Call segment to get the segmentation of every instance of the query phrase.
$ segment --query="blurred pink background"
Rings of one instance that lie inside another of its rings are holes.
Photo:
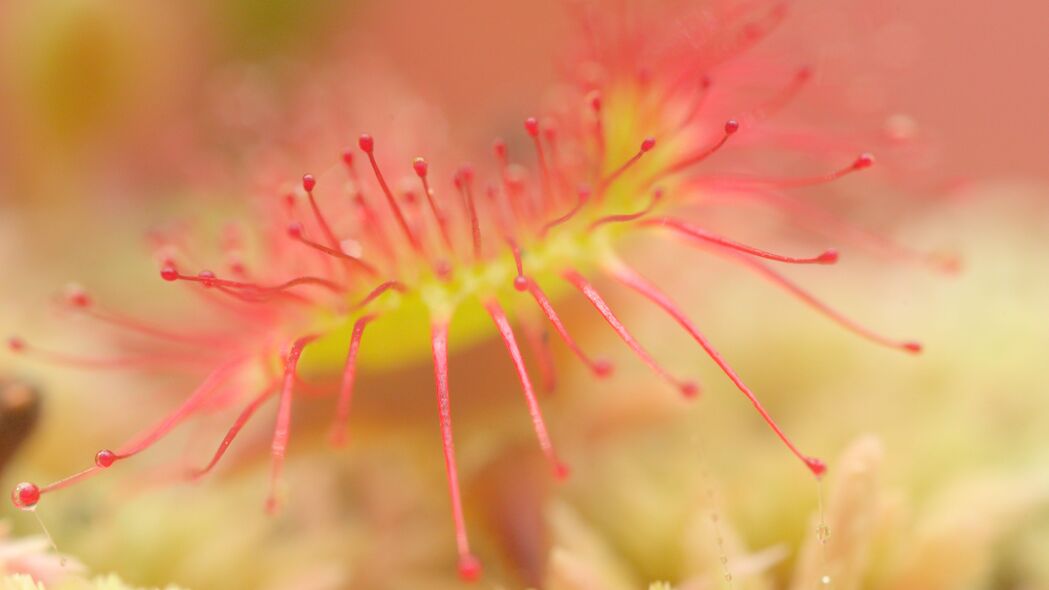
[[[910,115],[942,153],[940,161],[946,175],[1049,178],[1046,156],[1049,152],[1049,46],[1049,4],[1040,0],[1018,0],[997,6],[953,0],[884,1],[848,0],[830,3],[817,0],[801,0],[780,33],[804,38],[821,76],[844,83],[861,108]],[[365,10],[363,15],[374,21],[361,28],[410,34],[383,35],[381,51],[392,56],[398,66],[413,72],[423,94],[443,103],[453,119],[507,110],[531,111],[537,103],[542,82],[556,75],[551,64],[565,27],[553,0],[493,3],[482,0],[464,0],[450,4],[402,0],[389,0],[381,10]],[[535,83],[511,85],[505,82],[517,78]],[[431,56],[425,63],[418,62],[418,55]]]
[[[517,127],[522,117],[540,110],[542,91],[557,74],[554,58],[571,39],[558,0],[494,2],[465,0],[450,3],[415,0],[319,2],[303,8],[271,10],[243,2],[167,4],[146,2],[134,8],[111,6],[66,32],[65,45],[47,46],[70,2],[12,3],[0,8],[3,57],[0,68],[0,175],[0,202],[28,203],[96,197],[101,194],[143,195],[179,176],[197,141],[224,133],[202,122],[187,126],[222,95],[228,67],[260,62],[264,71],[303,60],[311,66],[345,53],[380,60],[408,82],[415,92],[446,112],[458,135],[475,144],[462,147],[484,154],[491,136]],[[1044,162],[1049,145],[1049,76],[1043,71],[1049,54],[1049,38],[1042,29],[1049,20],[1049,4],[1036,0],[1020,0],[994,10],[981,3],[929,0],[916,2],[845,0],[833,3],[799,0],[782,28],[765,43],[791,48],[781,56],[815,68],[818,82],[842,103],[832,105],[856,116],[846,124],[870,130],[897,114],[915,121],[919,139],[931,148],[929,164],[945,180],[957,177],[1049,178]]]

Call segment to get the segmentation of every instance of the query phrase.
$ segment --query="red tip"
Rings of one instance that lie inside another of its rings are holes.
[[[464,164],[458,169],[458,174],[466,184],[472,183],[474,178],[475,174],[474,168],[469,164]]]
[[[528,288],[528,279],[522,275],[518,275],[514,280],[513,285],[516,290],[522,292],[526,291]]]
[[[648,137],[642,141],[641,148],[640,148],[642,152],[647,152],[654,148],[657,140],[653,137]]]
[[[107,468],[113,465],[119,457],[112,451],[107,449],[99,450],[95,457],[95,465],[101,468]]]
[[[593,110],[599,112],[602,107],[602,97],[600,93],[596,91],[591,95],[590,104]]]
[[[458,569],[459,575],[462,580],[468,582],[475,582],[480,578],[482,571],[482,567],[480,562],[474,555],[468,554],[459,558]]]
[[[962,269],[964,264],[960,256],[955,254],[946,254],[933,257],[933,264],[943,272],[951,274],[959,273]]]
[[[18,508],[22,510],[32,510],[38,504],[41,494],[41,492],[38,486],[29,482],[24,482],[17,485],[13,490],[11,494],[12,503]]]
[[[593,363],[593,369],[598,377],[603,378],[610,376],[614,371],[614,365],[610,362],[606,360],[598,360]]]
[[[699,395],[700,389],[698,385],[692,382],[686,382],[681,384],[680,389],[683,396],[690,399],[696,398]]]
[[[420,157],[416,157],[413,162],[413,167],[416,173],[420,178],[424,178],[427,176],[428,168],[428,164],[426,160]]]
[[[729,135],[736,133],[739,129],[740,125],[738,121],[734,119],[730,119],[725,123],[724,128],[724,132]]]
[[[915,354],[920,354],[923,350],[923,345],[918,342],[906,342],[902,344],[902,348],[908,352]]]
[[[452,274],[452,266],[449,262],[445,260],[441,260],[436,263],[435,267],[435,271],[438,277],[443,280],[447,280],[451,278]]]
[[[505,160],[507,153],[507,146],[504,140],[500,139],[496,139],[493,143],[493,150],[496,156],[500,161]]]
[[[74,285],[67,288],[66,297],[67,303],[71,306],[79,308],[88,308],[92,303],[90,298],[82,288]]]
[[[799,69],[796,74],[796,77],[799,82],[803,82],[809,80],[812,76],[813,72],[811,67],[806,66]]]
[[[290,237],[297,239],[303,236],[303,225],[299,222],[291,222],[287,227],[287,232]]]
[[[822,460],[811,457],[805,457],[803,460],[811,472],[818,478],[822,477],[827,472],[827,465]]]
[[[8,348],[13,352],[18,353],[24,351],[26,347],[25,341],[20,338],[16,337],[10,337],[7,342]]]
[[[817,263],[824,264],[832,264],[836,263],[839,259],[839,253],[834,249],[829,249],[819,255],[816,259]]]
[[[360,149],[366,153],[371,153],[374,148],[374,140],[371,135],[366,134],[362,134],[359,138],[358,143]]]
[[[281,502],[275,497],[271,496],[266,499],[264,506],[264,509],[267,514],[271,516],[274,516],[280,513],[281,507]]]
[[[316,185],[316,181],[312,174],[305,174],[302,178],[302,183],[303,189],[307,192],[311,192]]]
[[[524,125],[527,132],[530,136],[534,137],[538,137],[539,129],[539,124],[536,118],[532,117],[528,117],[525,121]]]
[[[568,479],[571,475],[571,471],[569,467],[565,464],[559,461],[554,468],[554,472],[555,478],[559,481],[564,481]]]
[[[353,166],[353,153],[350,149],[345,149],[342,154],[342,159],[344,163],[348,166]]]
[[[869,153],[864,153],[857,157],[857,158],[853,164],[853,168],[857,170],[868,168],[874,164],[874,156]]]
[[[166,281],[170,282],[174,281],[178,279],[178,272],[176,268],[172,266],[166,266],[161,269],[160,276]]]

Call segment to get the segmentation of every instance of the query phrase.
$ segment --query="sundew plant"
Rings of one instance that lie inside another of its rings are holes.
[[[252,203],[252,213],[237,221],[249,235],[222,238],[223,258],[204,263],[191,254],[193,239],[156,240],[159,279],[189,289],[200,307],[191,317],[131,317],[76,286],[66,291],[62,305],[139,341],[126,355],[109,358],[74,355],[24,334],[9,339],[11,353],[74,370],[193,371],[201,380],[180,405],[137,438],[97,452],[82,471],[48,484],[21,483],[11,492],[15,506],[32,511],[46,495],[82,483],[149,449],[177,427],[203,413],[242,399],[232,392],[253,391],[212,456],[184,477],[197,480],[214,469],[249,420],[273,419],[271,487],[265,505],[275,512],[300,482],[281,485],[297,392],[301,394],[300,363],[341,377],[327,393],[333,397],[330,438],[335,445],[346,443],[357,372],[375,366],[396,367],[430,355],[460,577],[475,581],[482,566],[471,550],[458,477],[452,418],[449,333],[463,344],[498,338],[512,362],[540,449],[557,479],[569,476],[545,423],[536,381],[526,368],[521,343],[532,348],[542,374],[539,386],[551,385],[554,368],[546,332],[555,334],[596,379],[615,378],[612,364],[580,346],[558,314],[559,303],[581,297],[654,376],[689,400],[701,392],[695,380],[666,369],[618,317],[604,290],[624,288],[649,300],[653,313],[667,314],[726,375],[792,456],[818,479],[828,467],[784,431],[696,323],[658,286],[619,256],[628,245],[646,239],[668,252],[691,248],[729,259],[770,282],[860,338],[907,353],[920,353],[919,343],[888,337],[839,312],[787,276],[789,265],[834,265],[844,244],[871,249],[888,257],[938,265],[937,260],[897,245],[798,198],[797,194],[872,167],[874,155],[823,150],[816,131],[785,141],[762,130],[786,105],[802,98],[813,73],[804,66],[785,74],[781,69],[736,63],[764,40],[787,15],[787,4],[754,2],[713,11],[700,23],[663,9],[648,12],[599,4],[573,4],[575,50],[565,57],[567,75],[546,111],[521,114],[520,141],[494,140],[492,151],[450,170],[431,166],[425,144],[403,153],[363,129],[344,152],[331,154],[332,167],[287,179],[290,189]],[[776,252],[709,230],[692,206],[709,198],[767,206],[835,241],[817,253]],[[810,166],[790,176],[763,170],[758,162],[745,172],[719,170],[719,160],[737,145],[802,152]],[[764,88],[763,100],[739,89]],[[245,241],[262,245],[249,253]]]

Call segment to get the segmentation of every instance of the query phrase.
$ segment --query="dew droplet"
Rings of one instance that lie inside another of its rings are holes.
[[[95,457],[95,464],[100,468],[104,469],[113,465],[119,457],[114,452],[108,449],[104,449],[99,451],[98,451]]]
[[[829,541],[831,534],[830,528],[825,524],[820,524],[817,529],[817,537],[820,543],[825,544]]]
[[[32,483],[28,482],[24,482],[17,485],[12,492],[11,496],[13,504],[18,508],[25,511],[30,511],[34,510],[40,498],[42,492],[39,487]]]

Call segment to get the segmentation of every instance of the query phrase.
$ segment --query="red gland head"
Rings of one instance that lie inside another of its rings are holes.
[[[513,284],[515,289],[522,292],[528,289],[528,279],[522,275],[518,275],[514,280]]]
[[[374,149],[374,139],[368,134],[363,134],[359,137],[358,144],[360,149],[366,153],[371,153]]]
[[[643,140],[640,148],[642,152],[647,152],[654,148],[656,144],[656,139],[653,137],[648,137]]]
[[[958,254],[944,253],[940,253],[932,255],[932,262],[934,266],[943,272],[950,274],[955,274],[961,271],[964,264],[962,259]]]
[[[480,562],[474,555],[468,554],[463,556],[459,559],[458,568],[459,575],[462,580],[468,582],[474,582],[478,580],[482,573],[482,567]]]
[[[303,189],[307,192],[311,192],[316,185],[316,180],[312,174],[304,174],[302,178],[302,183]]]
[[[26,347],[25,341],[18,337],[10,337],[7,342],[9,350],[16,353],[24,351]]]
[[[600,378],[606,378],[612,374],[614,370],[614,365],[609,361],[601,359],[603,360],[596,360],[593,364],[593,369],[596,375]]]
[[[112,450],[104,449],[97,452],[95,458],[95,464],[100,468],[107,468],[113,465],[119,457]]]
[[[730,119],[725,123],[724,128],[724,132],[729,135],[736,133],[739,129],[740,125],[738,121],[734,119]]]
[[[179,274],[176,268],[169,265],[162,268],[160,274],[162,278],[166,281],[171,282],[176,280],[179,278]]]
[[[818,478],[822,477],[827,472],[827,465],[820,459],[812,457],[805,457],[804,462],[811,472]]]
[[[22,510],[31,510],[35,508],[41,496],[41,491],[37,485],[29,482],[19,483],[12,491],[11,496],[13,505]]]
[[[442,280],[450,280],[453,274],[453,268],[450,262],[446,260],[439,260],[435,266],[435,274]]]
[[[289,236],[295,239],[298,239],[302,237],[304,232],[303,225],[299,222],[290,222],[287,227],[287,232]]]
[[[594,90],[590,97],[590,105],[592,109],[596,112],[600,112],[602,108],[602,97],[600,93]]]
[[[493,143],[493,150],[496,156],[499,161],[505,161],[507,154],[507,146],[504,140],[500,139],[496,139]]]
[[[538,137],[539,131],[539,125],[538,120],[534,117],[530,117],[526,119],[524,124],[526,132],[533,137]]]
[[[264,509],[266,513],[271,516],[274,516],[280,513],[282,506],[281,501],[276,497],[271,495],[266,499]]]
[[[352,167],[354,159],[353,158],[353,152],[347,149],[342,152],[342,159],[344,163],[347,167]]]
[[[464,183],[469,184],[473,181],[475,174],[474,168],[469,164],[464,164],[458,169],[457,174],[462,180]]]
[[[685,382],[680,385],[680,390],[683,396],[687,398],[692,399],[696,398],[699,394],[700,390],[699,386],[695,383],[691,382]]]
[[[864,153],[859,155],[853,164],[853,167],[855,170],[859,170],[867,168],[873,165],[875,160],[873,155],[869,153]]]
[[[565,481],[570,477],[571,473],[571,469],[567,465],[562,462],[558,461],[554,466],[554,472],[555,478],[559,481]]]
[[[548,121],[543,126],[543,131],[544,135],[547,139],[547,141],[552,143],[556,140],[557,136],[557,129],[553,123]]]
[[[417,175],[421,178],[426,178],[428,171],[428,163],[424,158],[418,157],[413,161],[413,167]]]
[[[833,249],[828,249],[819,255],[816,259],[817,262],[821,264],[832,264],[836,263],[839,259],[839,254],[837,250]]]
[[[913,354],[920,354],[923,350],[923,346],[921,343],[912,341],[910,342],[906,342],[901,345],[904,350]]]
[[[66,301],[71,307],[80,308],[89,308],[92,302],[89,295],[78,285],[70,285],[66,290]]]

